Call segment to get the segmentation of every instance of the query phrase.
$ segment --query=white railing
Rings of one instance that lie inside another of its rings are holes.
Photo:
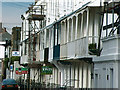
[[[90,56],[92,55],[89,55],[89,51],[88,48],[90,43],[96,43],[98,47],[98,37],[96,36],[89,36],[87,37],[83,37],[70,42],[64,43],[66,44],[61,44],[60,47],[60,59],[68,59],[81,57]],[[36,51],[36,60],[40,60],[40,62],[43,62],[44,60],[44,50],[45,49]],[[53,47],[51,48],[50,46],[49,51],[49,57],[48,61],[51,62],[53,59]],[[25,56],[21,56],[21,64],[25,64],[23,63],[28,62],[28,55],[23,55]],[[32,55],[31,56],[32,58]]]
[[[96,43],[98,47],[98,37],[96,36],[90,36],[86,37],[83,37],[67,43],[66,44],[62,44],[60,47],[60,58],[72,58],[86,56],[90,56],[88,52],[89,52],[88,47],[90,43]]]

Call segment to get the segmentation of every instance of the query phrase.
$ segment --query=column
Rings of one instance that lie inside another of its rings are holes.
[[[92,88],[91,85],[92,85],[91,82],[92,84],[91,77],[92,71],[91,73],[92,65],[90,63],[88,66],[88,88]]]
[[[65,85],[64,84],[65,78],[64,74],[65,76],[64,70],[64,68],[61,72],[61,86]]]
[[[79,67],[79,78],[78,76],[79,80],[79,88],[82,88],[83,82],[83,62],[80,62]]]
[[[64,85],[66,85],[67,77],[68,77],[67,74],[68,76],[67,68],[65,68],[64,71]]]
[[[87,77],[88,79],[87,70],[87,65],[84,61],[83,68],[83,88],[87,88],[87,80],[88,82]]]
[[[61,73],[58,69],[58,85],[61,85]]]
[[[75,85],[75,75],[74,71],[75,73],[74,65],[72,65],[71,68],[71,86],[74,87]]]
[[[67,75],[68,79],[67,80],[67,86],[70,86],[70,81],[71,77],[70,72],[70,65],[67,69],[68,74]]]
[[[58,71],[56,67],[55,70],[55,84],[58,84]]]
[[[79,80],[78,82],[79,78],[79,68],[78,64],[75,64],[75,88],[78,88],[79,86]]]
[[[55,83],[55,76],[54,67],[53,69],[53,79],[52,83]]]
[[[89,34],[89,9],[87,9],[87,20],[86,31],[87,40],[86,38],[87,41],[85,42],[87,43],[86,48],[86,55],[88,55],[88,50],[89,52],[88,47],[88,43],[89,45],[88,41],[89,37],[88,38]]]

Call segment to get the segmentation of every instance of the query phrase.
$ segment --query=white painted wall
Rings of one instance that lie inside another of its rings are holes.
[[[120,70],[119,72],[120,66],[119,68],[120,63],[120,59],[119,55],[120,57],[119,50],[120,52],[119,47],[120,39],[119,35],[115,35],[113,36],[107,37],[102,40],[103,42],[103,49],[102,53],[100,57],[95,57],[93,61],[94,61],[94,87],[97,88],[120,88],[119,83],[119,82],[120,77],[119,79]],[[98,75],[98,78],[95,76]]]
[[[3,59],[5,56],[5,46],[3,46],[7,43],[3,42],[0,42],[0,59]]]
[[[78,0],[79,1],[73,0],[75,1],[71,0],[49,0],[43,1],[45,0],[41,0],[36,3],[36,5],[37,5],[41,4],[46,3],[47,7],[46,6],[47,10],[45,14],[46,14],[46,16],[47,24],[45,25],[48,25],[52,23],[57,19],[57,20],[63,16],[66,15],[79,8],[86,3],[90,1],[94,1],[92,0],[87,1],[89,0],[82,1]],[[82,16],[81,15],[82,20],[86,19],[87,23],[86,21],[84,24],[81,22],[81,27],[80,36],[81,38],[80,41],[76,41],[72,43],[68,43],[68,45],[63,45],[61,46],[61,50],[60,55],[61,53],[61,58],[67,57],[71,57],[83,55],[87,55],[87,53],[88,49],[87,51],[88,46],[87,41],[88,43],[87,38],[82,37],[83,36],[81,35],[86,36],[88,31],[91,31],[87,29],[90,27],[87,22],[90,20],[88,19],[91,19],[89,15],[89,11],[88,9],[86,13],[85,11],[85,16],[83,11],[81,12]],[[64,38],[63,36],[64,41],[63,43],[65,44],[67,40],[67,43],[69,38],[68,35],[73,36],[73,33],[77,34],[77,29],[78,17],[76,17],[76,29],[74,33],[73,30],[74,32],[73,24],[74,26],[73,21],[73,17],[72,15],[72,19],[71,21],[73,22],[68,23],[69,20],[67,20],[68,25],[67,26],[69,26],[70,23],[71,29],[69,29],[69,27],[67,27],[67,31],[63,32],[64,36]],[[28,24],[28,20],[24,20],[23,23],[23,33],[24,31],[22,38],[23,36],[23,40],[27,39],[29,37],[25,35],[28,35],[29,26]],[[44,31],[43,33],[41,32],[40,38],[41,38],[40,42],[41,42],[40,49],[42,50],[43,46],[47,47],[46,46],[46,42],[48,43],[49,42],[44,40],[46,40],[46,34]],[[95,22],[94,26],[95,26],[95,31],[97,31],[96,29],[99,29],[96,26],[99,25],[98,20],[97,22],[98,18],[99,17],[96,17],[100,15],[95,15],[95,20],[97,20],[93,22]],[[52,60],[53,56],[50,56],[54,54],[50,53],[49,54],[49,60]],[[40,50],[40,54],[42,53],[41,57],[40,57],[43,61],[43,51],[41,51]],[[52,43],[53,43],[52,38],[53,40],[53,36],[50,38],[49,36],[50,43]],[[36,21],[36,26],[37,24],[38,28],[40,28],[39,25],[38,21]],[[27,18],[29,14],[24,14],[25,18],[27,19]],[[51,53],[53,51],[52,46],[52,44],[50,46],[51,47],[50,49]],[[70,41],[74,39],[76,37],[72,37],[71,36]],[[65,26],[62,26],[64,27],[60,27],[65,29],[66,29],[66,27]],[[73,49],[72,50],[69,48],[73,47]],[[33,7],[36,8],[37,8],[37,6]],[[47,19],[50,18],[50,21]],[[34,27],[34,22],[32,22],[33,24]],[[61,45],[62,43],[62,39],[61,40]],[[88,26],[88,28],[87,26],[86,28],[86,24]],[[25,48],[23,48],[23,52],[24,50]],[[81,50],[82,52],[78,51]],[[71,32],[71,33],[68,32],[72,31]],[[96,33],[95,35],[98,33],[94,32]],[[83,32],[84,34],[84,35],[82,34]],[[88,41],[91,42],[91,41],[92,40]],[[65,25],[66,25],[67,24],[63,24]],[[93,2],[92,4],[94,4]],[[92,21],[91,23],[93,23]],[[91,25],[90,23],[89,25]],[[92,30],[94,29],[90,29]],[[75,36],[77,36],[76,34]],[[60,37],[62,38],[62,36]],[[24,47],[24,45],[22,46]],[[91,13],[91,10],[90,11]],[[83,30],[84,29],[86,30]],[[48,46],[50,45],[47,45]]]
[[[99,6],[100,4],[100,0],[83,0],[85,1],[77,0],[47,0],[43,1],[45,0],[42,0],[38,1],[36,5],[42,4],[42,3],[46,3],[47,7],[46,5],[47,11],[44,12],[46,12],[46,16],[47,24],[48,25],[59,19],[59,18],[72,12],[79,8],[83,5],[91,1],[91,5],[90,3],[89,6]],[[36,7],[38,6],[34,6]]]
[[[5,56],[5,47],[1,45],[0,46],[0,58],[4,58]]]
[[[75,14],[72,16],[68,17],[65,22],[67,21],[68,27],[64,26],[62,27],[64,30],[63,30],[63,34],[60,36],[64,35],[64,37],[62,38],[64,41],[61,40],[61,47],[60,58],[63,59],[67,57],[68,58],[79,58],[82,56],[87,56],[88,54],[88,44],[92,42],[91,40],[88,40],[88,36],[93,34],[90,33],[94,33],[94,35],[95,35],[99,34],[96,32],[92,32],[93,28],[89,29],[89,27],[94,27],[96,31],[100,28],[97,27],[98,24],[99,26],[99,16],[97,17],[96,13],[94,13],[95,18],[92,18],[93,21],[94,19],[95,20],[93,24],[93,22],[88,23],[91,19],[89,15],[93,15],[90,9],[88,8],[78,13],[77,14],[80,13],[81,15],[81,27],[77,28],[79,26],[77,26],[79,21],[78,20],[78,15],[77,17],[75,12]],[[84,4],[87,2],[91,1],[89,0],[84,0],[84,2],[80,0],[49,0],[43,1],[45,0],[41,0],[36,4],[40,4],[44,2],[47,2],[47,8],[46,15],[47,24],[45,25],[48,25],[59,19],[61,17],[70,13],[79,8]],[[91,81],[90,74],[91,76],[91,70],[87,68],[90,67],[91,69],[91,66],[86,64],[85,62],[78,62],[80,63],[74,66],[73,64],[71,71],[69,66],[61,67],[62,68],[61,73],[61,87],[65,82],[67,80],[69,81],[71,78],[75,77],[76,81],[75,81],[71,82],[71,85],[74,86],[73,84],[75,84],[75,87],[81,87],[79,88],[85,87],[83,88],[91,87],[90,83]],[[40,32],[42,37],[40,38],[41,40],[41,45],[40,50],[38,54],[39,58],[41,62],[44,61],[44,44],[46,48],[47,47],[46,42],[46,33],[44,32]],[[51,74],[52,80],[47,81],[49,78],[49,76],[43,76],[42,81],[46,82],[47,83],[49,82],[57,84],[59,83],[58,80],[58,72],[54,67],[53,72],[52,76]],[[76,21],[75,38],[77,40],[74,40],[74,37],[69,37],[73,35],[73,26],[71,25],[74,25],[73,22],[68,23],[70,17],[73,18],[73,16],[75,15],[76,17]],[[49,56],[49,60],[50,62],[53,58],[53,48],[51,44],[49,49],[50,51]],[[28,31],[28,21],[24,21],[24,30]],[[27,37],[24,33],[23,38],[24,41]],[[21,59],[24,61],[25,59],[23,55]],[[80,35],[76,34],[78,33],[78,29],[80,29],[79,33]],[[27,18],[28,15],[26,13],[25,17]],[[72,73],[72,74],[69,72],[75,72],[75,74]],[[70,86],[70,83],[68,83],[67,86]],[[74,68],[76,69],[73,70],[73,67]],[[51,37],[52,39],[54,38],[52,37]],[[49,41],[52,42],[52,41],[53,40]],[[27,57],[26,60],[28,60]],[[83,23],[84,20],[84,25]],[[66,25],[65,23],[64,25]],[[71,30],[71,34],[70,32]],[[25,33],[27,34],[29,33]],[[72,39],[72,43],[71,41]],[[31,76],[33,76],[32,74]],[[74,83],[72,82],[76,82]],[[70,27],[72,28],[69,28]],[[80,37],[77,37],[78,36]],[[33,71],[32,72],[33,74]],[[65,32],[64,31],[65,30]]]
[[[119,76],[118,71],[118,62],[112,61],[110,62],[103,62],[95,63],[95,64],[94,68],[95,66],[94,71],[94,85],[97,85],[95,86],[93,87],[97,88],[118,88],[119,87],[118,82],[118,77],[119,79],[118,74]],[[112,71],[113,77],[111,74],[111,69],[113,69],[113,73]],[[95,78],[95,75],[98,74],[98,78]],[[96,79],[98,79],[97,82],[97,84],[96,83]],[[112,86],[111,84],[112,82]]]
[[[91,81],[91,72],[92,64],[87,63],[79,60],[80,61],[73,62],[72,61],[70,65],[66,64],[61,64],[63,63],[59,64],[61,63],[57,64],[55,64],[59,69],[61,73],[61,85],[62,87],[65,86],[69,87],[70,86],[74,88],[91,88],[92,87],[91,84],[92,86]],[[55,71],[54,73],[56,73]]]
[[[14,64],[14,66],[13,71],[10,71],[11,75],[10,77],[16,80],[17,78],[18,80],[21,75],[16,74],[15,70],[16,72],[16,68],[20,68],[22,66],[19,65],[19,61],[15,61]]]

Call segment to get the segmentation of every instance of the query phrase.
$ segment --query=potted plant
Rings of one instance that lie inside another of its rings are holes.
[[[89,50],[89,54],[92,55],[98,55],[97,43],[96,45],[96,43],[93,43],[89,44],[89,48],[88,46]]]

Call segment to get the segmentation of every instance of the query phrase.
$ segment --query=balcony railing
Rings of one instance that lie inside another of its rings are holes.
[[[70,42],[68,42],[64,44],[60,44],[60,51],[59,49],[60,54],[60,58],[56,60],[67,59],[75,58],[86,57],[91,57],[93,55],[97,55],[92,52],[92,55],[90,50],[89,49],[89,47],[90,43],[91,45],[93,44],[92,48],[93,46],[92,50],[98,50],[98,41],[99,37],[97,36],[89,36],[87,37],[83,37]],[[43,50],[37,51],[37,56],[35,57],[39,60],[41,61],[39,62],[44,62],[44,48]],[[53,47],[51,48],[49,48],[49,53],[48,51],[49,55],[48,58],[48,62],[50,62],[54,59],[53,56],[54,55],[53,51]],[[28,56],[22,56],[21,59],[28,60]]]
[[[89,49],[89,44],[95,43],[96,45],[96,50],[98,47],[98,41],[99,37],[95,36],[89,36],[87,37],[83,37],[75,40],[61,45],[60,48],[60,58],[68,58],[66,59],[72,58],[79,57],[88,56],[92,56],[88,53],[90,52]]]

